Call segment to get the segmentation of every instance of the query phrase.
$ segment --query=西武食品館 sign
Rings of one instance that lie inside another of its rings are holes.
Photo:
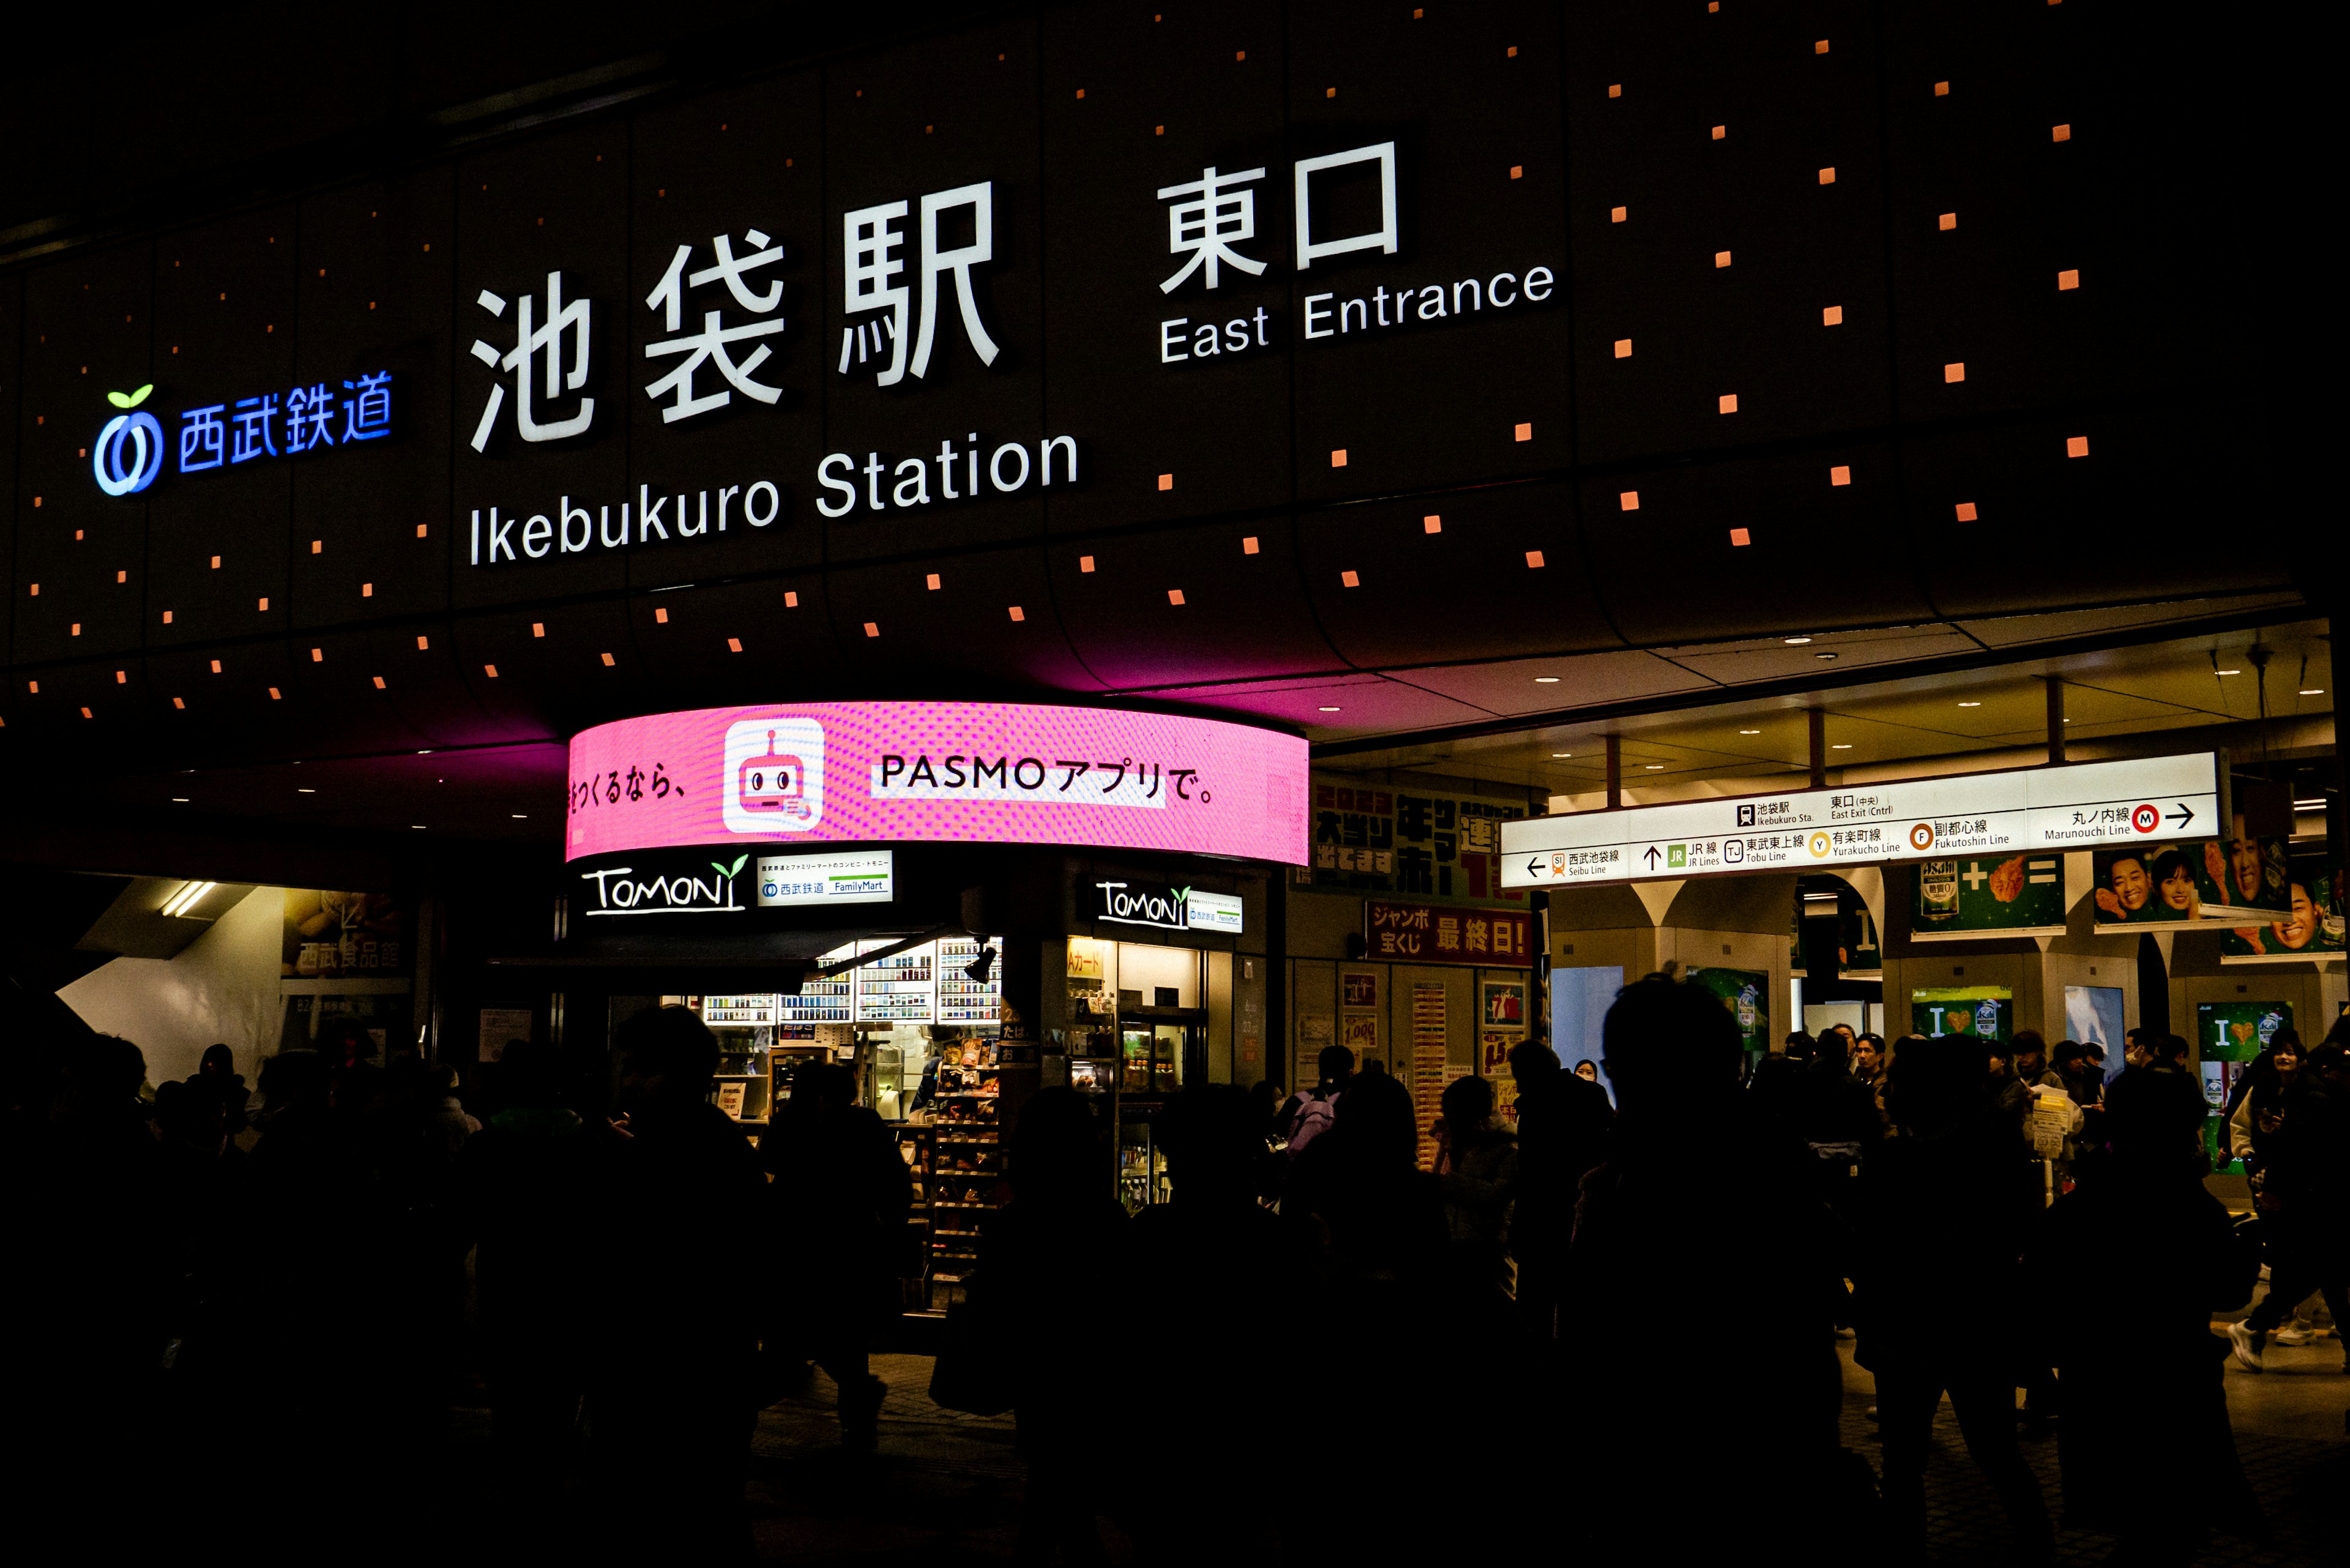
[[[2036,768],[1540,817],[1502,825],[1503,885],[1540,887],[1763,871],[1801,871],[1891,861],[2047,855],[2179,833],[2216,831],[2222,819],[2222,771],[2215,753]]]

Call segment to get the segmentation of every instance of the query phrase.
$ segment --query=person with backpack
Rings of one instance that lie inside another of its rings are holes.
[[[1286,1145],[1285,1152],[1292,1164],[1315,1138],[1335,1125],[1338,1098],[1354,1077],[1356,1063],[1352,1050],[1345,1045],[1334,1044],[1322,1048],[1317,1056],[1318,1084],[1292,1096],[1278,1114],[1277,1125]]]

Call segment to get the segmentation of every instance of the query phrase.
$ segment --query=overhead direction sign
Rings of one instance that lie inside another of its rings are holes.
[[[1537,817],[1502,823],[1503,887],[1538,888],[1763,871],[1796,871],[1890,861],[2094,848],[2141,841],[2156,834],[2202,837],[2224,831],[2221,761],[2215,753],[2074,764]]]

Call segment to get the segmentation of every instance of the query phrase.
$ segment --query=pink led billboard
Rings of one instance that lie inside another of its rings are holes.
[[[1308,752],[1305,741],[1237,723],[1160,714],[1046,705],[918,701],[836,702],[701,710],[611,722],[582,732],[570,742],[567,857],[689,845],[970,841],[1149,849],[1305,864]]]

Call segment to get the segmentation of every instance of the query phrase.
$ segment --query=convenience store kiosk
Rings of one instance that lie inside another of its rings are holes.
[[[1022,1103],[1046,1084],[1091,1092],[1117,1135],[1104,1185],[1138,1208],[1168,1196],[1154,1123],[1168,1096],[1197,1082],[1249,1082],[1263,1074],[1267,877],[1305,859],[1306,747],[1301,737],[1223,721],[1107,710],[971,702],[848,702],[672,713],[603,725],[573,739],[564,887],[548,949],[489,961],[513,988],[544,986],[576,1046],[602,1045],[631,1013],[666,1003],[693,1007],[722,1043],[712,1098],[755,1139],[790,1099],[795,1075],[812,1061],[854,1067],[861,1100],[891,1125],[918,1186],[923,1272],[906,1284],[910,1309],[941,1311],[975,1256],[981,1216],[1004,1199],[1004,1143]]]

